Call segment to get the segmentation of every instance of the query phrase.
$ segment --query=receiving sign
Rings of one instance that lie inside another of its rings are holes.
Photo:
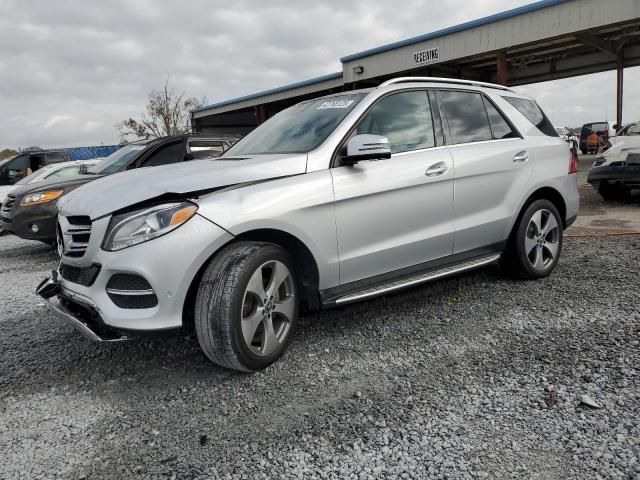
[[[439,60],[439,50],[438,47],[418,52],[413,54],[414,58],[414,64],[421,64],[434,62]]]

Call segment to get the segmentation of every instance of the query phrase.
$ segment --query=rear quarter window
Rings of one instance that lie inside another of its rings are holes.
[[[558,137],[558,134],[554,127],[535,101],[522,98],[512,97],[502,97],[513,106],[544,134],[553,137]]]

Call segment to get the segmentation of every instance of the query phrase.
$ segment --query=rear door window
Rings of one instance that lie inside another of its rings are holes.
[[[493,139],[489,118],[486,111],[481,94],[473,92],[444,90],[440,90],[438,95],[443,107],[449,128],[450,137],[447,144],[459,144],[491,140]]]

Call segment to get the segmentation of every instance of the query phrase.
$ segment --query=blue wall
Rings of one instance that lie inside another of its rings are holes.
[[[121,145],[111,145],[107,146],[95,146],[83,147],[65,148],[59,149],[68,153],[71,160],[86,160],[95,158],[106,157],[121,147]]]

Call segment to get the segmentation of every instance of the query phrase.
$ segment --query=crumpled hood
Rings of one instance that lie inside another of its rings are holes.
[[[292,154],[290,155],[258,155],[239,158],[233,157],[201,160],[156,167],[141,168],[111,175],[82,186],[61,198],[58,204],[59,211],[64,215],[86,215],[95,219],[132,205],[168,194],[179,195],[225,187],[241,183],[252,182],[306,173],[307,154]]]

